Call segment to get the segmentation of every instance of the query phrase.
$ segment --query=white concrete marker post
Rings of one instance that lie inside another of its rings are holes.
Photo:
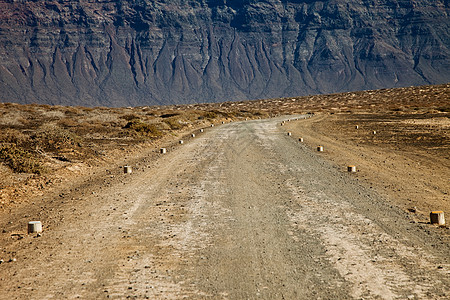
[[[190,137],[195,138],[195,134],[194,133],[190,135],[192,136]]]
[[[28,222],[28,234],[35,233],[41,233],[42,231],[42,223],[39,221],[32,221]]]
[[[185,141],[181,140],[180,139],[179,144],[183,144],[184,142]]]
[[[356,172],[356,166],[352,165],[349,165],[347,168],[348,172]]]
[[[214,124],[211,124],[210,127],[214,127]]]
[[[290,136],[293,134],[290,132],[288,132],[287,135]]]
[[[432,211],[430,214],[430,223],[432,224],[436,224],[440,226],[445,226],[445,221],[444,212],[442,211]]]
[[[301,136],[299,139],[299,142],[303,142],[303,138]]]
[[[375,131],[374,131],[372,132],[374,136],[377,132]]]
[[[359,126],[357,125],[356,124],[355,129],[359,129]]]
[[[202,129],[200,129],[200,132],[203,133],[205,131]]]
[[[160,151],[161,154],[166,154],[167,151],[166,148],[161,148]]]
[[[317,149],[318,152],[323,152],[323,146],[318,146]]]
[[[130,166],[124,166],[124,173],[127,174],[131,174],[132,172],[132,167]]]

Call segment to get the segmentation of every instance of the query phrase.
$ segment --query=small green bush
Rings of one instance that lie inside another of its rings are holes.
[[[29,152],[23,149],[18,148],[16,144],[6,144],[0,146],[0,159],[16,173],[27,173],[42,174],[43,169],[39,161]]]

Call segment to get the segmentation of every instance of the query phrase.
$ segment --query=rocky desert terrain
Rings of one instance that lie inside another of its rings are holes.
[[[0,284],[2,299],[122,298],[149,299],[189,299],[284,298],[446,299],[449,295],[450,239],[448,226],[429,225],[429,211],[437,210],[449,211],[449,84],[317,96],[178,106],[111,108],[91,108],[1,103],[0,130],[1,183]],[[42,220],[44,231],[40,234],[26,234],[27,221]],[[124,165],[133,166],[133,174],[123,174]],[[347,165],[356,165],[357,173],[347,173]],[[324,145],[324,152],[316,152],[317,145]],[[160,147],[166,147],[168,154],[160,154]]]
[[[448,145],[449,84],[436,86],[428,86],[338,94],[210,104],[116,108],[99,107],[95,108],[40,105],[20,105],[12,103],[0,104],[1,117],[0,124],[1,157],[3,161],[1,173],[3,179],[0,193],[0,208],[4,208],[12,202],[23,201],[27,193],[34,193],[46,186],[51,186],[83,168],[93,168],[106,165],[117,158],[150,147],[156,148],[165,142],[187,134],[196,129],[224,122],[304,113],[320,115],[320,122],[314,128],[318,135],[331,136],[335,140],[345,141],[361,147],[373,146],[377,149],[391,149],[404,154],[419,152],[431,161],[443,159],[436,165],[449,166],[444,162],[449,160]],[[379,130],[377,135],[364,134]],[[361,130],[352,130],[357,125],[361,126]]]

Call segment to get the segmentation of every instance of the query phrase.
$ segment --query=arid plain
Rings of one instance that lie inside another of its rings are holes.
[[[293,98],[162,107],[94,108],[34,105],[0,104],[0,225],[2,229],[0,236],[0,286],[8,299],[19,298],[121,297],[142,298],[230,298],[255,297],[274,299],[282,296],[302,298],[379,298],[444,299],[448,297],[449,229],[429,224],[429,211],[438,210],[450,213],[448,176],[450,172],[450,89],[448,85],[428,86]],[[44,228],[42,235],[27,235],[26,225],[29,220],[41,220]],[[369,222],[365,234],[363,225],[351,228],[352,216],[361,217],[362,223]],[[346,232],[355,238],[340,243],[332,238]],[[329,227],[313,227],[314,216],[318,221],[331,220]],[[385,250],[366,241],[368,236],[378,243],[385,243]],[[130,177],[123,173],[123,165],[134,166]],[[374,271],[379,276],[371,277],[354,269]],[[309,258],[324,268],[307,267]],[[347,173],[347,165],[356,165],[357,173]],[[367,254],[376,248],[381,259]],[[240,268],[245,270],[233,279],[233,271]],[[404,249],[393,254],[385,253],[386,249]],[[336,199],[336,206],[321,198]],[[159,152],[163,146],[169,151],[166,156]],[[318,145],[324,146],[324,153],[315,150]],[[321,180],[328,180],[330,187],[322,186]],[[266,196],[272,196],[273,205],[268,204]],[[340,188],[346,198],[340,203]],[[322,242],[305,243],[308,238]],[[300,159],[313,168],[304,167]],[[229,253],[238,253],[236,260]]]

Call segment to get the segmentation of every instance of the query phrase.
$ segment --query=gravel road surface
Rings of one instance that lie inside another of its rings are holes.
[[[55,200],[46,209],[50,211],[42,236],[28,235],[13,235],[3,247],[4,252],[13,255],[16,261],[8,262],[8,256],[0,266],[0,299],[146,299],[442,299],[450,298],[450,246],[442,241],[439,236],[423,230],[398,208],[390,206],[375,190],[364,186],[353,175],[331,165],[317,152],[284,133],[278,125],[282,118],[232,123],[212,128],[154,160],[144,158],[136,165],[134,173],[126,175],[119,170],[99,183],[79,187],[64,201]]]

